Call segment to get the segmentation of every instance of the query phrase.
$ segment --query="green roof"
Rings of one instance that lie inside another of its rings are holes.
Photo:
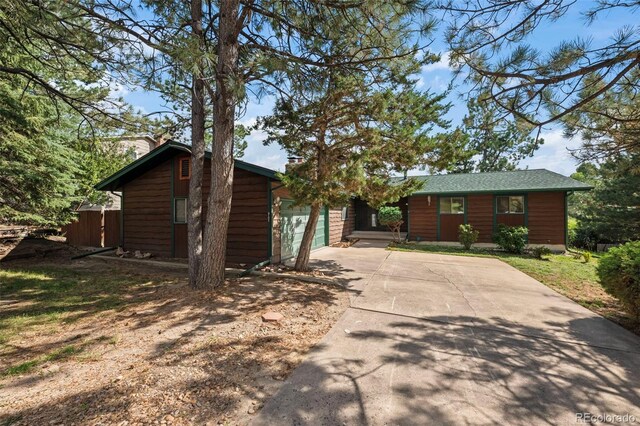
[[[476,193],[503,193],[526,192],[555,191],[582,191],[592,189],[592,186],[554,172],[544,169],[534,169],[513,171],[459,174],[434,175],[413,177],[424,182],[421,188],[413,194],[453,194]]]
[[[170,141],[165,143],[121,169],[117,172],[95,185],[95,189],[109,191],[116,191],[123,185],[171,158],[180,153],[190,153],[191,146],[173,141]],[[279,180],[276,171],[256,165],[239,160],[234,160],[235,167],[255,173],[275,180]],[[206,158],[211,158],[211,152],[205,152]]]

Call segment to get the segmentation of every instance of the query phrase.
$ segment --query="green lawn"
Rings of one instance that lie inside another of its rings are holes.
[[[140,275],[115,271],[105,274],[105,268],[99,271],[88,268],[76,269],[69,266],[48,266],[21,267],[0,270],[0,278],[2,297],[5,304],[0,312],[0,358],[19,360],[0,370],[0,376],[24,373],[43,363],[68,357],[78,354],[88,342],[80,341],[73,344],[55,348],[25,359],[16,353],[12,341],[27,335],[44,335],[57,333],[66,324],[109,310],[116,310],[133,301],[128,289],[133,286],[143,287],[154,283],[148,282],[148,278]]]
[[[414,244],[402,244],[388,248],[392,250],[405,251],[418,251],[454,255],[497,258],[516,268],[583,306],[619,324],[630,330],[640,334],[640,324],[631,319],[617,299],[607,293],[599,283],[596,271],[598,257],[595,253],[589,262],[585,262],[582,258],[576,259],[571,253],[565,254],[552,254],[541,260],[527,255],[515,255],[493,250],[481,249],[474,249],[466,251],[460,247],[450,246],[434,246]]]

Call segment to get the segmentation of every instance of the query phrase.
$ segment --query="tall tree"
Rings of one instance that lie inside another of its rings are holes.
[[[290,90],[319,68],[347,69],[351,72],[368,72],[386,58],[416,55],[418,46],[406,46],[406,40],[387,43],[384,29],[408,28],[417,33],[424,28],[415,21],[422,19],[416,3],[369,0],[362,2],[343,2],[222,0],[218,2],[191,2],[188,7],[176,0],[144,1],[139,4],[101,0],[90,1],[76,0],[73,4],[96,21],[94,28],[112,33],[119,32],[152,50],[149,63],[156,64],[161,71],[155,74],[161,79],[170,76],[177,85],[183,85],[186,80],[190,91],[194,65],[200,57],[205,63],[205,92],[211,105],[213,128],[211,191],[209,195],[207,216],[202,234],[202,256],[194,286],[204,288],[212,288],[223,283],[227,227],[230,209],[233,174],[233,156],[234,126],[241,104],[254,94],[272,93],[277,96],[286,96]],[[329,50],[333,42],[344,37],[345,33],[353,40],[358,40],[344,56],[332,57]],[[202,17],[202,38],[195,36],[192,23]],[[191,8],[202,6],[202,13],[194,15]],[[197,212],[189,212],[190,217],[196,218]],[[190,201],[191,209],[198,207]],[[372,27],[379,31],[367,31]]]
[[[574,194],[571,201],[572,209],[571,213],[579,220],[578,231],[584,235],[590,235],[596,242],[609,243],[618,243],[640,239],[640,184],[640,157],[637,153],[633,155],[623,154],[608,160],[598,166],[585,162],[572,177],[595,185],[594,190],[581,194]]]
[[[595,101],[608,94],[630,89],[636,92],[640,89],[638,70],[640,63],[640,32],[638,28],[638,2],[623,0],[597,0],[592,2],[569,0],[526,1],[518,0],[439,0],[434,4],[446,11],[450,19],[446,33],[451,51],[451,62],[461,70],[468,70],[469,80],[480,93],[488,93],[493,101],[507,114],[513,114],[533,125],[542,126],[562,119],[575,112],[602,113],[618,123],[640,121],[640,112],[620,110],[600,111]],[[585,32],[597,26],[611,14],[616,12],[625,14],[629,22],[611,30],[609,38],[602,41],[577,35],[574,39],[561,40],[546,52],[531,46],[528,40],[547,30],[546,26],[557,22],[570,14],[581,15]]]
[[[346,204],[355,194],[377,208],[397,200],[415,189],[419,183],[411,179],[393,179],[393,175],[435,160],[429,156],[439,142],[438,138],[429,136],[435,125],[445,127],[449,124],[441,119],[449,106],[442,104],[443,96],[415,92],[413,82],[404,78],[419,64],[411,59],[395,60],[388,69],[374,76],[343,74],[330,70],[324,74],[324,81],[312,91],[306,90],[298,96],[277,103],[273,116],[260,119],[258,124],[268,135],[266,143],[278,143],[289,155],[301,158],[302,162],[292,165],[281,178],[297,203],[311,206],[295,265],[296,270],[307,270],[313,238],[322,206],[337,206]]]
[[[139,120],[122,100],[112,96],[110,85],[114,82],[106,68],[97,63],[98,58],[109,55],[108,48],[97,42],[92,32],[85,29],[89,22],[73,14],[65,3],[16,1],[0,4],[0,221],[30,224],[58,225],[70,220],[72,208],[84,200],[99,201],[92,187],[96,182],[125,163],[124,152],[109,149],[95,139],[115,135],[127,129],[138,129]],[[64,24],[59,17],[68,17]]]
[[[448,171],[454,173],[489,172],[494,171],[515,170],[521,160],[532,156],[545,140],[531,136],[532,126],[520,120],[504,117],[495,105],[477,98],[473,98],[468,101],[468,114],[464,117],[462,126],[457,142],[459,146],[458,158],[448,166]]]

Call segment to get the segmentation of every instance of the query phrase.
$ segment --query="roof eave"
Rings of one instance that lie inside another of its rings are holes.
[[[411,195],[443,195],[466,194],[511,194],[535,192],[564,192],[587,191],[593,189],[593,187],[578,187],[576,188],[539,188],[529,189],[523,188],[519,189],[497,190],[481,190],[473,191],[475,190],[455,191],[417,191],[412,193]]]
[[[190,147],[187,145],[173,141],[168,141],[160,146],[124,167],[117,172],[106,178],[94,186],[95,190],[110,191],[116,191],[121,188],[122,184],[119,180],[135,169],[142,166],[146,163],[170,149],[174,149],[186,152],[191,152]],[[243,160],[234,160],[235,167],[261,175],[274,180],[280,180],[276,171],[242,161]],[[212,153],[207,151],[204,155],[210,159]]]

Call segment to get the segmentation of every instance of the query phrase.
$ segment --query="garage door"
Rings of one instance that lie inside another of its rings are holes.
[[[281,225],[281,254],[282,260],[296,256],[301,243],[310,212],[310,206],[294,206],[292,200],[282,200],[280,211]],[[325,221],[326,209],[322,208],[319,217],[312,245],[312,249],[320,248],[326,245],[325,238]]]

